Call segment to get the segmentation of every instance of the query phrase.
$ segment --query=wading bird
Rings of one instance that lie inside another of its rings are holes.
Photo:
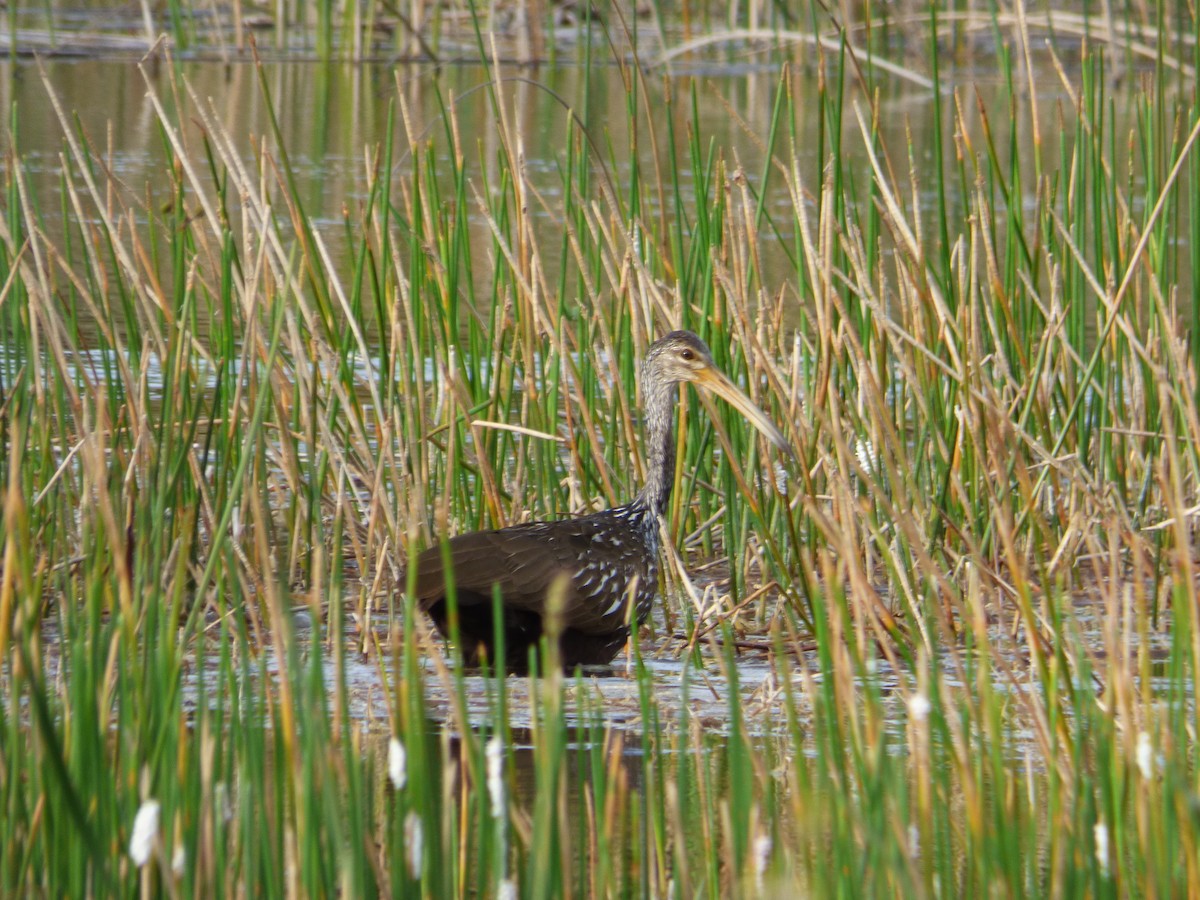
[[[759,408],[716,368],[707,345],[692,332],[673,331],[651,345],[641,368],[647,464],[646,484],[630,503],[599,512],[560,520],[530,523],[456,536],[416,557],[415,602],[428,613],[443,636],[451,635],[446,564],[448,560],[457,604],[458,631],[465,662],[477,666],[484,657],[495,662],[494,589],[500,592],[505,654],[510,670],[525,670],[530,647],[536,647],[542,634],[558,635],[560,662],[566,667],[609,663],[627,642],[632,628],[647,620],[658,586],[659,516],[665,513],[673,479],[676,449],[674,430],[678,383],[689,382],[712,391],[734,406],[775,445],[790,452],[785,437]]]

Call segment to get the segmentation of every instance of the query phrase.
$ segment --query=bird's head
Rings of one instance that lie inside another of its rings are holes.
[[[717,368],[707,345],[694,333],[687,331],[673,331],[656,341],[649,349],[643,365],[642,377],[644,389],[651,390],[657,387],[689,382],[713,392],[728,402],[743,415],[775,445],[790,454],[792,450],[784,436],[766,414],[758,407]]]
[[[684,382],[702,383],[704,370],[718,372],[707,345],[695,333],[680,330],[669,333],[652,344],[643,363],[643,383],[655,381],[661,384],[672,384]]]

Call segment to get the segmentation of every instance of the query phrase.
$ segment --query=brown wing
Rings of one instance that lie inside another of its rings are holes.
[[[459,607],[491,603],[493,585],[499,588],[505,610],[522,610],[541,616],[546,613],[548,593],[558,577],[565,575],[568,580],[561,626],[582,632],[605,633],[619,629],[626,621],[630,581],[638,579],[638,594],[657,589],[654,550],[646,548],[636,535],[613,519],[600,515],[472,533],[449,539],[448,547]],[[436,545],[423,552],[417,559],[415,600],[426,610],[446,596],[442,548]]]

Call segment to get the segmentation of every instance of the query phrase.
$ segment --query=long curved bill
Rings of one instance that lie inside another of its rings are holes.
[[[779,449],[794,457],[795,453],[786,438],[764,411],[757,406],[731,381],[717,369],[709,367],[697,372],[694,383],[711,391],[725,400],[738,411]]]

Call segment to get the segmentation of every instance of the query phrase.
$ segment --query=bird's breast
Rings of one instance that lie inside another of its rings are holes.
[[[616,630],[640,624],[648,618],[658,586],[658,528],[656,517],[637,509],[621,508],[612,511],[588,536],[585,547],[580,547],[583,562],[574,574],[573,580],[578,606],[589,611],[594,618],[590,625],[595,631]]]

